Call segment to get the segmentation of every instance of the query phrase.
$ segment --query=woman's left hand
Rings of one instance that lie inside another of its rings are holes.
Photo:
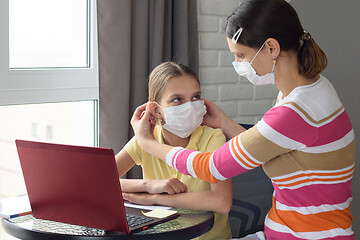
[[[139,145],[143,148],[142,143],[146,140],[154,139],[153,132],[155,124],[155,121],[147,107],[147,103],[144,104],[136,108],[131,120],[131,124],[133,128],[135,135]]]

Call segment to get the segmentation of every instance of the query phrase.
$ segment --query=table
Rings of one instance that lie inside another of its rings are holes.
[[[17,238],[25,240],[62,240],[66,239],[73,240],[113,240],[132,239],[153,240],[169,239],[174,240],[178,239],[181,240],[195,238],[207,232],[212,228],[214,220],[214,216],[212,212],[181,209],[177,208],[178,213],[180,213],[179,217],[175,219],[155,226],[147,230],[130,235],[120,233],[108,232],[102,230],[94,229],[49,221],[45,220],[37,219],[30,215],[23,216],[10,219],[2,219],[2,223],[3,227],[7,233]],[[72,227],[82,228],[81,233],[84,235],[75,234],[70,231]],[[56,230],[52,229],[54,225],[60,226],[60,229]]]

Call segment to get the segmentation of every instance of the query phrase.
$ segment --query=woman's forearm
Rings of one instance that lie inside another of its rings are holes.
[[[230,139],[236,136],[246,130],[246,129],[236,122],[229,117],[226,116],[222,121],[221,126],[221,128],[223,132],[228,139]]]
[[[158,142],[153,139],[145,139],[141,141],[138,140],[139,144],[142,148],[142,149],[160,159],[164,161],[166,161],[166,157],[169,152],[169,151],[173,149],[173,147],[168,145],[164,144]]]

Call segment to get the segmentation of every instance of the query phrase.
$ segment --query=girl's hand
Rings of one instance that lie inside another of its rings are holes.
[[[155,195],[147,193],[122,193],[123,199],[129,202],[134,204],[147,205],[155,205],[156,203],[154,197],[155,199]]]
[[[153,117],[151,115],[149,110],[148,109],[148,103],[146,103],[142,105],[138,107],[137,107],[132,117],[131,121],[130,121],[134,131],[137,141],[141,147],[142,147],[144,141],[149,140],[154,140],[153,132],[155,125],[155,121]]]
[[[147,192],[152,193],[161,193],[174,194],[187,192],[187,186],[182,182],[176,178],[170,178],[168,179],[148,180],[147,181]]]

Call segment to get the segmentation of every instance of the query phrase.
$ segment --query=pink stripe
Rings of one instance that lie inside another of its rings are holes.
[[[268,125],[276,131],[285,136],[293,140],[301,143],[307,146],[312,145],[316,139],[317,135],[317,128],[310,125],[297,113],[292,109],[288,107],[282,106],[278,106],[280,107],[273,108],[266,112],[263,119]]]
[[[269,240],[303,240],[303,238],[299,238],[295,237],[289,233],[284,233],[275,231],[266,226],[265,227],[265,231],[266,239]],[[350,235],[352,236],[339,236],[328,238],[323,238],[320,240],[353,240],[354,238],[354,234]]]
[[[236,176],[247,171],[249,171],[248,170],[242,167],[239,164],[232,156],[230,150],[230,141],[224,144],[224,145],[214,152],[213,157],[214,164],[217,169],[221,175],[227,178],[232,178],[230,177]],[[225,160],[226,158],[226,162],[225,164]]]
[[[274,184],[273,184],[276,195],[276,200],[288,206],[300,207],[313,206],[318,206],[322,204],[337,204],[345,202],[348,198],[353,196],[352,194],[351,185],[352,179],[344,183],[332,184],[319,184],[307,186],[296,189],[280,189]]]
[[[177,150],[179,151],[175,151],[177,152],[173,155],[172,160],[172,166],[174,169],[174,160],[176,159],[177,155],[178,154],[182,151],[184,150],[182,149]]]
[[[348,133],[352,130],[352,125],[350,120],[345,110],[343,113],[342,113],[334,119],[329,123],[320,127],[318,131],[318,140],[311,146],[318,146],[327,144],[338,140],[342,138]]]
[[[195,152],[194,150],[184,149],[182,149],[178,155],[175,154],[172,160],[173,168],[174,166],[174,161],[176,158],[176,167],[178,171],[184,174],[189,175],[190,175],[188,171],[186,163],[188,158],[191,153]]]

